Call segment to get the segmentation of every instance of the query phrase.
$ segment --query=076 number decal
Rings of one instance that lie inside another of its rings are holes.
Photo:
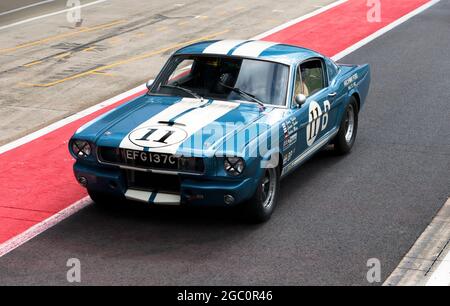
[[[323,112],[320,106],[316,101],[312,101],[309,106],[309,120],[307,128],[306,135],[307,145],[310,146],[314,143],[318,135],[321,131],[325,130],[329,122],[329,118],[328,114],[331,108],[331,103],[327,100],[323,102]]]

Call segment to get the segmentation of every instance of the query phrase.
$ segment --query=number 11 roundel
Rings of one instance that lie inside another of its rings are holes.
[[[178,144],[185,140],[188,136],[187,132],[180,128],[171,126],[150,126],[146,127],[140,128],[130,133],[129,138],[132,143],[136,145],[141,147],[152,148],[156,148],[165,147],[173,145]]]

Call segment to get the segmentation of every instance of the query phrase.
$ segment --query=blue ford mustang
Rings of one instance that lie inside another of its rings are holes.
[[[338,65],[328,58],[314,51],[294,46],[262,41],[223,40],[202,42],[182,48],[173,54],[155,80],[147,84],[149,90],[146,94],[122,105],[82,127],[74,134],[69,143],[69,150],[76,159],[74,173],[79,183],[86,188],[95,204],[106,205],[120,198],[155,204],[211,206],[215,205],[230,206],[241,204],[253,221],[260,222],[269,219],[276,205],[280,186],[280,179],[292,171],[326,145],[332,144],[338,154],[348,153],[354,144],[358,126],[358,115],[368,94],[370,81],[370,69],[368,65]]]

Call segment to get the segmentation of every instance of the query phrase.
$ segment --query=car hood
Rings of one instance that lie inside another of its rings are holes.
[[[89,140],[98,146],[103,146],[127,149],[184,155],[203,156],[212,154],[218,150],[223,150],[222,144],[232,137],[245,137],[234,142],[232,150],[238,152],[250,141],[246,132],[252,126],[256,127],[251,134],[252,139],[260,132],[267,129],[274,122],[268,122],[269,115],[275,108],[269,107],[263,110],[257,103],[233,102],[216,100],[144,95],[111,111],[82,127],[75,133],[74,138]],[[267,127],[261,130],[261,126]]]

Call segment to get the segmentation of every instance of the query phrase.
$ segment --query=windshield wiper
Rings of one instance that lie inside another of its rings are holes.
[[[185,92],[198,99],[203,99],[203,97],[189,89],[180,86],[172,85],[160,85],[160,87],[163,87],[177,89]]]
[[[226,88],[227,88],[235,92],[244,97],[246,97],[251,100],[257,103],[261,106],[262,109],[265,109],[265,104],[254,95],[240,89],[240,88],[229,86],[221,82],[219,84]]]

